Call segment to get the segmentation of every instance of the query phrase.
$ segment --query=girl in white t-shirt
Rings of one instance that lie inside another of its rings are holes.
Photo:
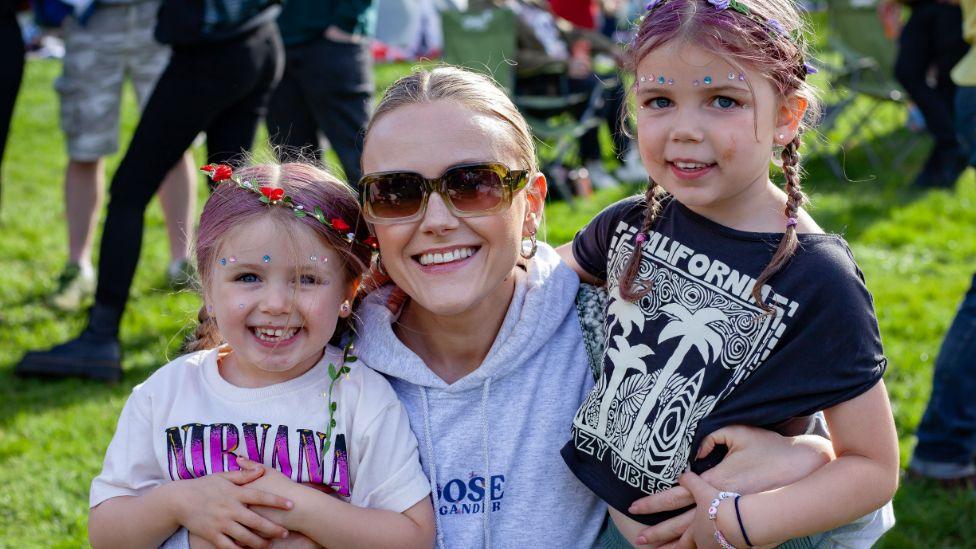
[[[191,352],[166,365],[134,389],[123,410],[101,472],[91,483],[89,533],[92,546],[174,546],[263,547],[285,543],[330,546],[432,546],[434,532],[430,485],[419,463],[417,443],[402,405],[385,379],[344,350],[328,344],[351,313],[351,302],[374,247],[354,196],[342,183],[314,166],[295,164],[252,166],[235,177],[228,165],[204,166],[218,185],[201,215],[196,254],[205,303]]]

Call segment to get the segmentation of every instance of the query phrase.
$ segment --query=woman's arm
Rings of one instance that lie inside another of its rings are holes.
[[[247,547],[264,548],[270,545],[267,539],[287,536],[287,530],[267,519],[248,509],[248,505],[260,505],[268,508],[289,509],[292,503],[284,498],[252,488],[241,486],[257,479],[264,472],[239,470],[205,476],[197,479],[176,481],[160,485],[142,495],[113,497],[92,508],[89,515],[89,538],[93,547],[158,547],[181,526],[221,548],[235,548],[240,544]]]
[[[753,546],[779,542],[824,531],[852,521],[880,507],[893,497],[898,485],[898,442],[889,402],[883,381],[879,381],[873,388],[855,398],[826,410],[825,414],[837,458],[803,479],[783,488],[743,496],[739,503],[741,517]],[[733,505],[722,505],[717,520],[719,527],[733,545],[744,544]],[[698,494],[696,498],[700,509],[707,505]]]
[[[251,484],[252,487],[284,495],[295,502],[294,508],[288,511],[258,507],[253,509],[262,516],[291,530],[299,532],[322,546],[355,548],[364,547],[382,547],[431,548],[434,541],[434,520],[433,509],[430,499],[426,497],[401,513],[385,510],[359,507],[342,501],[313,488],[296,483],[276,470],[266,469],[263,476]],[[247,469],[260,468],[265,469],[263,465],[239,457],[238,464]]]

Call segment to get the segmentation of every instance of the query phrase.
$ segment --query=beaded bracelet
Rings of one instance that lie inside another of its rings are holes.
[[[708,510],[708,518],[713,521],[717,521],[718,508],[722,501],[731,498],[739,497],[742,495],[734,492],[726,492],[719,492],[718,497],[712,500],[711,504]],[[718,527],[716,522],[714,536],[716,540],[723,549],[736,549],[733,545],[729,543]]]

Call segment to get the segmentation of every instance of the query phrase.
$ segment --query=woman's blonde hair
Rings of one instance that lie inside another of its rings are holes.
[[[365,142],[368,142],[371,128],[385,115],[401,107],[443,100],[453,101],[473,111],[501,121],[510,137],[513,150],[521,165],[513,168],[529,169],[532,174],[538,171],[534,142],[527,122],[504,91],[493,81],[486,76],[453,66],[440,66],[432,69],[419,69],[397,80],[383,95],[366,129]]]

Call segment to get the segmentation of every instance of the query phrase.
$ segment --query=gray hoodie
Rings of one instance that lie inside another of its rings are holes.
[[[584,348],[574,299],[579,285],[578,276],[563,263],[553,249],[540,243],[537,255],[531,262],[526,276],[518,278],[515,293],[500,330],[481,367],[450,385],[434,374],[418,356],[400,342],[391,328],[396,318],[385,305],[391,287],[372,292],[360,309],[360,334],[355,353],[376,370],[386,375],[406,408],[420,445],[422,465],[438,498],[435,502],[438,547],[455,548],[496,547],[594,547],[607,507],[575,478],[560,456],[559,450],[568,438],[572,417],[593,383]]]

